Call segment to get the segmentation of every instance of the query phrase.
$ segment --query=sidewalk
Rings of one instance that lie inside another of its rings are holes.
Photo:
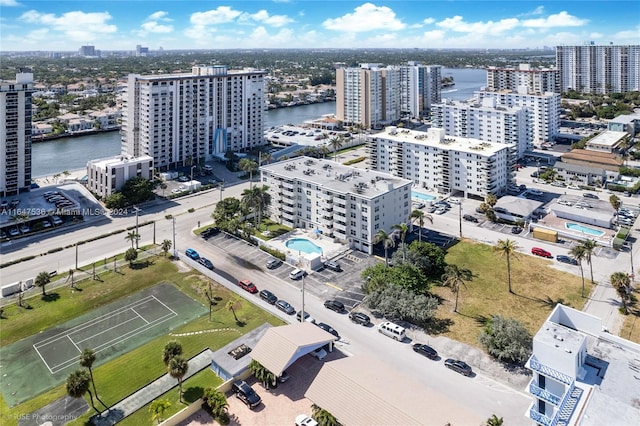
[[[93,416],[90,421],[97,426],[110,426],[115,424],[173,388],[177,385],[177,380],[172,377],[167,373],[134,393],[125,398],[110,408],[110,410],[104,412],[99,416]],[[189,360],[189,369],[183,380],[185,380],[204,369],[210,366],[213,353],[209,348]]]

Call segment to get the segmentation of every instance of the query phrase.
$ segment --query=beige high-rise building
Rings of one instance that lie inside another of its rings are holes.
[[[551,68],[536,68],[532,67],[528,64],[519,64],[518,68],[506,68],[490,67],[486,69],[487,75],[487,91],[500,91],[504,90],[513,91],[521,91],[524,87],[527,94],[539,94],[547,92],[554,92],[559,93],[558,84],[558,70]]]

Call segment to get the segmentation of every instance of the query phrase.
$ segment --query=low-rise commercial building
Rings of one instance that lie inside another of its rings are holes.
[[[586,149],[590,151],[597,151],[611,153],[619,153],[624,141],[628,135],[625,131],[615,131],[607,130],[587,141],[586,145]]]
[[[369,156],[368,163],[371,169],[390,174],[413,181],[414,185],[432,191],[444,194],[451,193],[461,193],[465,197],[470,197],[484,200],[488,194],[500,195],[506,193],[508,185],[513,181],[513,167],[516,155],[514,146],[460,137],[446,136],[444,129],[432,128],[425,132],[398,128],[389,126],[382,132],[371,136],[367,144],[367,149]]]
[[[347,244],[353,248],[371,254],[373,250],[374,235],[380,230],[390,232],[393,226],[407,221],[411,207],[411,181],[385,173],[363,170],[341,164],[328,160],[299,157],[260,167],[262,183],[268,186],[271,200],[267,213],[273,220],[290,227],[297,228],[317,229],[323,235],[331,237]]]
[[[622,159],[616,155],[608,152],[594,151],[579,149],[574,149],[571,151],[561,155],[561,161],[564,163],[574,164],[589,167],[601,168],[608,171],[618,172],[623,163]]]
[[[153,158],[149,156],[131,157],[123,155],[119,155],[114,157],[92,160],[87,163],[87,173],[88,181],[87,185],[90,191],[101,197],[105,197],[110,195],[114,192],[120,190],[126,181],[135,177],[141,177],[148,180],[152,180],[154,167],[153,162]]]

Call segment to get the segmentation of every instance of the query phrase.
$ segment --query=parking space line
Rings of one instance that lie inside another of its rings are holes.
[[[335,285],[330,282],[325,282],[324,284],[331,287],[336,289],[340,291],[344,291],[345,290]]]

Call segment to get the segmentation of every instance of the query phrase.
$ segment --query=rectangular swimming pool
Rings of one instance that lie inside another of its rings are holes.
[[[428,201],[426,202],[433,201],[436,197],[431,195],[412,191],[412,198],[414,199],[418,199],[422,201]]]

